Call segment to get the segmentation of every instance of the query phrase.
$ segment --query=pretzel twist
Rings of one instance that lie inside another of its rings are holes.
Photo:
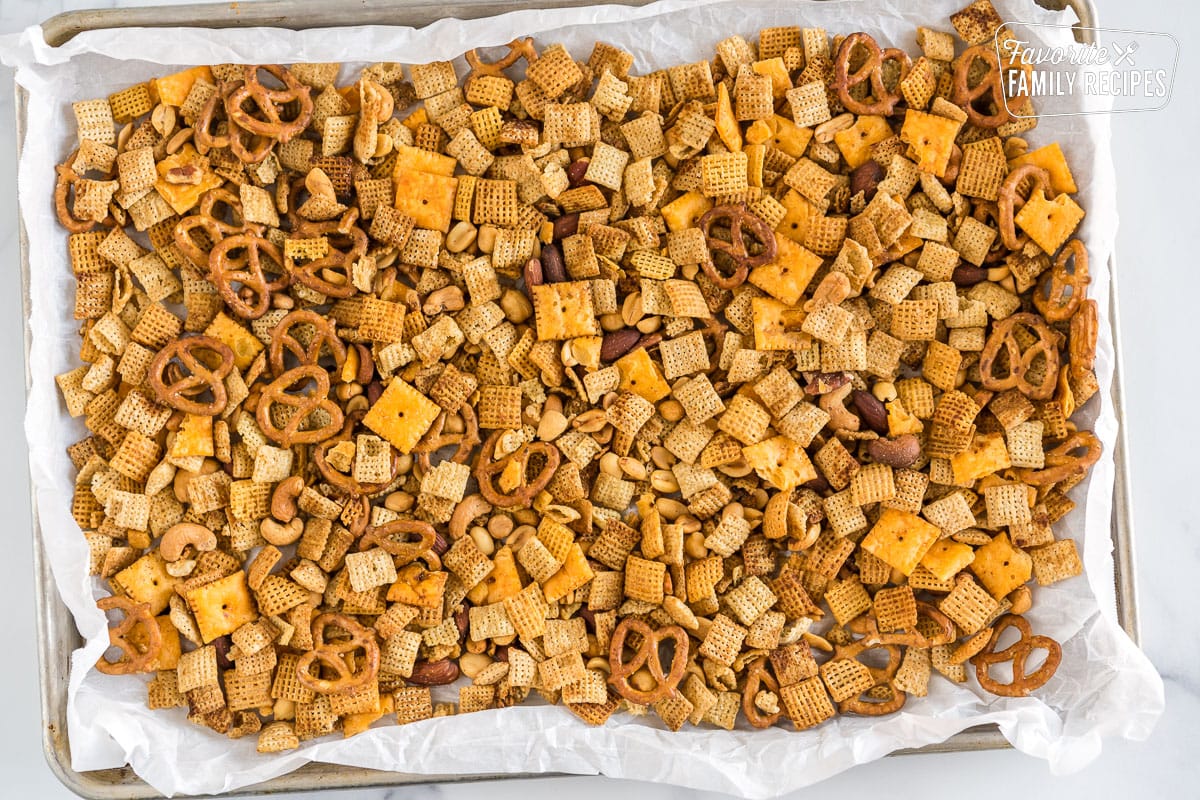
[[[128,597],[110,596],[99,600],[96,607],[105,612],[118,608],[126,615],[116,627],[109,629],[110,644],[122,650],[122,657],[116,662],[108,661],[103,655],[96,663],[96,670],[109,675],[126,675],[148,671],[157,659],[162,646],[162,635],[148,603],[138,603]],[[127,638],[139,625],[146,634],[145,650],[141,649]]]
[[[982,688],[993,694],[1008,697],[1024,697],[1046,684],[1055,673],[1061,661],[1062,651],[1058,642],[1046,636],[1032,634],[1031,626],[1023,616],[1008,613],[997,620],[992,635],[982,650],[971,659],[976,668],[976,677]],[[1008,683],[999,682],[989,675],[991,665],[1012,662],[1012,681]],[[1025,664],[1030,655],[1037,649],[1044,649],[1047,653],[1044,663],[1032,673],[1025,672]],[[1001,637],[1011,627],[1016,628],[1022,637],[1013,644],[999,651],[994,650]]]
[[[777,254],[777,244],[773,230],[761,219],[741,205],[716,206],[704,214],[696,223],[704,234],[708,249],[714,253],[722,253],[734,266],[734,272],[728,276],[722,275],[711,258],[701,262],[701,267],[712,282],[722,289],[731,290],[745,282],[751,268],[773,262]],[[745,239],[744,226],[762,245],[762,251],[754,255],[750,254]],[[713,225],[728,220],[730,240],[726,241],[712,235]]]
[[[205,335],[197,335],[171,342],[157,354],[147,370],[148,382],[158,401],[184,413],[202,416],[217,416],[225,410],[228,400],[224,379],[231,373],[234,365],[234,354],[228,346],[219,340]],[[164,378],[169,365],[176,361],[191,373],[168,383]],[[197,352],[208,352],[216,355],[220,362],[214,369],[197,356]],[[212,400],[206,402],[189,399],[205,391],[211,391]]]
[[[983,387],[991,391],[1002,391],[1014,388],[1031,399],[1044,400],[1052,396],[1057,381],[1060,358],[1054,333],[1039,316],[1031,313],[1021,312],[999,321],[995,324],[980,356],[979,368]],[[1046,358],[1045,374],[1037,385],[1029,383],[1026,376],[1040,355]],[[1022,353],[1020,340],[1014,332],[1017,326],[1027,327],[1038,339]],[[997,360],[1002,349],[1008,356],[1008,374],[1002,377],[995,374]]]
[[[896,60],[900,65],[899,81],[903,81],[911,68],[911,60],[907,53],[897,48],[881,49],[873,37],[863,32],[849,34],[843,41],[835,58],[833,88],[837,91],[839,100],[847,110],[859,115],[891,116],[902,98],[901,92],[890,92],[884,82],[882,72],[885,61]],[[870,83],[870,101],[856,99],[851,93],[851,89],[863,83]],[[857,47],[867,51],[867,58],[854,72],[850,73],[850,62]]]
[[[1014,119],[1007,108],[1003,90],[1002,71],[993,45],[981,44],[970,48],[961,55],[955,64],[953,78],[953,102],[965,111],[971,124],[981,128],[994,129]],[[987,69],[980,81],[973,86],[969,85],[970,73],[977,61],[985,62]],[[994,110],[988,113],[982,112],[974,104],[986,96]]]
[[[612,633],[609,651],[611,670],[609,681],[620,695],[631,702],[648,705],[673,695],[683,676],[687,661],[689,642],[686,632],[678,626],[667,626],[654,630],[645,622],[632,617],[625,617]],[[656,689],[642,691],[631,686],[628,679],[645,665],[656,682]],[[675,645],[669,672],[664,671],[658,651],[663,640],[671,639]],[[641,642],[632,659],[624,661],[625,641],[631,631],[641,636]]]
[[[263,390],[256,411],[256,417],[263,434],[273,441],[286,448],[296,444],[310,444],[322,442],[341,429],[344,419],[343,411],[335,402],[329,399],[330,382],[328,374],[318,366],[304,365],[285,372]],[[301,429],[311,414],[319,409],[324,410],[331,419],[326,425],[312,429]],[[271,416],[271,408],[277,404],[294,409],[282,427],[276,426]],[[310,381],[316,382],[316,388],[307,394],[290,394],[287,390],[299,384],[304,384]]]
[[[324,695],[349,693],[374,681],[380,667],[380,653],[373,629],[364,627],[347,615],[335,613],[323,613],[312,620],[313,649],[303,654],[297,663],[296,672],[299,682],[316,692]],[[327,643],[325,637],[326,629],[332,626],[350,634],[350,639]],[[363,651],[363,661],[356,672],[346,661],[347,656],[359,650]],[[332,680],[314,675],[312,669],[315,664],[337,675]]]
[[[504,430],[497,430],[490,435],[483,445],[476,461],[475,472],[481,495],[494,506],[501,508],[529,507],[536,496],[548,485],[561,461],[560,451],[551,443],[538,441],[521,445],[517,450],[501,459],[494,460],[495,449]],[[521,483],[507,494],[495,485],[494,481],[514,463],[520,467]],[[527,478],[526,473],[530,457],[539,453],[544,456],[546,462],[536,477],[531,482]]]

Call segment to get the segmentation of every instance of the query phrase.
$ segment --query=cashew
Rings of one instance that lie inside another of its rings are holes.
[[[462,290],[456,286],[446,286],[429,294],[426,298],[422,308],[423,313],[427,316],[432,316],[445,311],[461,311],[465,306],[465,300]]]
[[[271,514],[274,518],[282,523],[290,523],[297,513],[297,507],[296,502],[305,487],[303,478],[299,476],[292,476],[280,482],[274,490],[271,501]]]
[[[304,531],[303,521],[298,518],[293,518],[286,525],[273,518],[265,518],[260,524],[260,533],[267,542],[273,545],[280,546],[290,545],[299,539]]]
[[[905,468],[910,466],[920,457],[920,441],[914,434],[904,434],[892,440],[881,438],[872,440],[866,444],[867,453],[876,461],[897,468]]]
[[[201,524],[184,522],[175,524],[163,534],[159,547],[159,551],[165,561],[172,562],[180,559],[186,546],[193,545],[197,550],[202,552],[215,550],[217,543],[217,538],[214,532]]]
[[[493,506],[479,494],[472,494],[459,503],[452,515],[448,528],[450,539],[455,542],[466,535],[469,524],[476,518],[491,511]]]
[[[851,286],[847,275],[839,271],[830,271],[814,291],[813,297],[802,306],[806,312],[812,312],[827,304],[838,305],[850,297],[851,293]]]
[[[819,406],[830,415],[829,426],[835,430],[859,431],[861,420],[845,408],[844,402],[853,389],[852,383],[846,383],[840,387],[820,397]]]

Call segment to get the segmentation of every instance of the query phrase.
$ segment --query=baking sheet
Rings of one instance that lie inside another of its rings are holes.
[[[1083,506],[1059,532],[1080,539],[1088,577],[1036,591],[1034,629],[1064,641],[1063,667],[1036,699],[979,698],[972,690],[935,679],[928,699],[911,698],[901,714],[879,720],[845,717],[811,732],[689,730],[671,735],[650,720],[620,715],[600,729],[587,729],[562,708],[529,706],[378,729],[348,741],[318,740],[291,754],[266,759],[253,754],[253,742],[227,740],[183,722],[183,712],[150,712],[144,708],[144,688],[137,682],[74,668],[70,684],[70,731],[75,770],[111,767],[127,762],[163,793],[227,791],[272,777],[311,760],[420,773],[592,772],[763,796],[794,789],[896,749],[941,741],[960,729],[992,721],[1017,748],[1048,759],[1056,772],[1077,769],[1098,754],[1101,736],[1145,737],[1162,708],[1162,688],[1151,666],[1115,625],[1109,528],[1116,419],[1107,405],[1094,423],[1107,453],[1075,497]],[[758,27],[789,24],[817,25],[844,32],[861,28],[912,51],[916,24],[948,29],[945,16],[960,4],[925,4],[921,12],[899,10],[889,3],[855,1],[779,6],[773,3],[684,2],[678,0],[638,9],[621,7],[515,12],[491,21],[442,21],[421,32],[379,27],[296,32],[277,30],[126,30],[85,33],[61,48],[48,48],[37,28],[3,42],[5,61],[20,66],[18,81],[30,91],[29,134],[21,163],[20,191],[31,248],[31,391],[27,423],[33,481],[55,580],[89,645],[74,656],[78,665],[91,665],[104,647],[103,617],[93,607],[98,585],[86,575],[86,549],[68,512],[72,470],[62,448],[82,434],[82,426],[65,415],[51,377],[75,365],[76,325],[61,309],[70,308],[73,291],[63,236],[51,212],[52,164],[62,161],[75,140],[68,102],[102,95],[178,66],[179,53],[188,53],[187,63],[334,60],[351,51],[368,60],[425,61],[453,57],[470,43],[486,46],[539,30],[539,45],[560,40],[582,58],[596,38],[620,44],[635,54],[637,70],[710,57],[715,42],[734,29],[750,37]],[[1034,145],[1061,139],[1080,186],[1080,202],[1089,212],[1080,235],[1088,242],[1093,264],[1108,264],[1116,224],[1107,116],[1048,119],[1029,137]],[[1102,386],[1111,380],[1114,359],[1110,331],[1103,325],[1097,365]],[[1032,11],[1023,3],[996,3],[1009,19],[1053,21],[1053,15]],[[1095,267],[1092,296],[1108,309],[1108,274]]]

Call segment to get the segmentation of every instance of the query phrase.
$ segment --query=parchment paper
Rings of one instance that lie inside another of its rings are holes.
[[[193,64],[360,60],[343,71],[374,61],[417,63],[454,58],[471,46],[497,46],[519,35],[536,34],[539,45],[562,41],[578,58],[586,58],[595,40],[614,42],[635,54],[638,73],[713,56],[715,42],[736,31],[752,39],[760,27],[798,24],[847,33],[861,29],[914,54],[917,24],[949,30],[948,15],[966,3],[962,0],[910,4],[894,0],[795,2],[667,0],[639,9],[616,6],[512,12],[489,20],[443,20],[421,31],[397,27],[365,27],[296,32],[272,29],[128,29],[82,33],[60,48],[49,48],[37,26],[0,40],[0,54],[30,93],[27,135],[19,169],[19,197],[30,242],[32,379],[26,423],[33,483],[48,556],[59,590],[88,644],[74,654],[69,693],[69,737],[76,771],[127,764],[163,794],[231,791],[286,773],[311,760],[419,774],[546,772],[594,773],[765,797],[793,790],[902,748],[936,743],[970,726],[994,721],[1017,749],[1047,760],[1055,774],[1078,770],[1099,755],[1103,737],[1146,738],[1163,708],[1163,685],[1149,662],[1115,624],[1110,531],[1114,444],[1117,424],[1105,391],[1090,403],[1084,420],[1105,444],[1104,456],[1072,496],[1080,505],[1055,531],[1080,543],[1086,576],[1035,590],[1034,629],[1063,642],[1063,666],[1035,698],[1007,699],[983,694],[973,679],[960,686],[934,675],[927,698],[910,697],[901,713],[877,719],[842,716],[814,730],[665,730],[655,718],[618,714],[600,729],[586,726],[561,707],[528,705],[404,725],[383,725],[347,741],[326,736],[285,755],[257,756],[253,737],[234,742],[185,721],[185,710],[148,711],[144,684],[135,679],[106,677],[89,668],[106,648],[105,621],[93,600],[104,593],[98,580],[87,576],[88,550],[69,512],[74,472],[64,448],[85,434],[81,423],[68,417],[52,377],[77,365],[78,340],[66,239],[52,212],[53,167],[71,151],[76,139],[70,101],[104,96],[128,85]],[[1107,268],[1117,225],[1108,116],[1102,115],[1046,118],[1028,137],[1035,147],[1058,139],[1067,153],[1087,215],[1080,232],[1091,253],[1092,289],[1105,323],[1110,282]],[[1008,20],[1066,23],[1074,20],[1043,11],[1026,0],[995,3]],[[1110,387],[1114,361],[1111,330],[1102,324],[1096,367],[1101,386]],[[1066,31],[1043,32],[1049,43],[1068,43]]]

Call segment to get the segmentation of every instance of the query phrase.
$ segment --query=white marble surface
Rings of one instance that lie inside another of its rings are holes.
[[[1196,796],[1200,770],[1200,628],[1189,589],[1200,566],[1199,530],[1186,500],[1194,489],[1191,462],[1200,445],[1194,405],[1200,394],[1192,327],[1198,279],[1186,240],[1194,226],[1194,188],[1200,178],[1192,137],[1200,116],[1188,90],[1200,76],[1191,48],[1200,38],[1200,10],[1185,0],[1158,0],[1154,3],[1096,0],[1103,26],[1174,32],[1183,48],[1173,104],[1159,113],[1121,115],[1114,119],[1115,158],[1120,190],[1121,229],[1118,238],[1126,377],[1143,643],[1166,682],[1167,710],[1151,739],[1144,743],[1109,742],[1099,760],[1079,775],[1052,777],[1043,763],[1011,752],[889,758],[836,777],[808,793],[852,798],[921,792],[924,797],[1011,798],[1015,792],[1064,798]],[[0,506],[12,522],[0,559],[0,582],[9,612],[0,615],[0,687],[6,712],[0,718],[1,797],[72,797],[56,780],[42,758],[32,597],[33,591],[27,469],[23,456],[23,374],[15,200],[15,157],[12,87],[7,74],[0,82],[0,247],[8,277],[0,289],[0,325],[0,373],[9,375],[9,391],[0,396],[0,439],[12,457],[0,460]],[[365,800],[479,797],[486,790],[494,800],[556,798],[568,792],[582,800],[619,793],[664,800],[696,793],[598,777],[422,787],[354,793]],[[61,12],[104,5],[149,5],[170,0],[0,0],[0,32],[12,32]]]

